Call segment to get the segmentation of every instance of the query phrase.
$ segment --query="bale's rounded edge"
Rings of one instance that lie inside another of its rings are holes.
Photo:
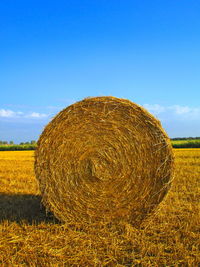
[[[74,221],[86,222],[95,221],[113,221],[124,220],[135,225],[140,224],[148,215],[152,213],[168,192],[173,176],[173,155],[171,143],[160,122],[142,107],[128,100],[111,97],[96,97],[85,99],[69,106],[57,114],[53,120],[46,126],[38,141],[37,148],[35,152],[35,173],[38,180],[44,205],[60,220],[65,222]]]

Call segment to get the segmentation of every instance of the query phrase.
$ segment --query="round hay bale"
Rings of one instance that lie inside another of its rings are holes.
[[[173,169],[173,155],[170,141],[165,132],[162,128],[159,121],[143,108],[128,100],[111,97],[95,97],[85,99],[70,106],[61,111],[45,128],[39,139],[35,156],[35,172],[41,190],[43,203],[59,220],[67,222],[71,221],[88,222],[103,220],[107,221],[124,220],[135,225],[141,223],[144,218],[154,210],[166,194],[171,184]]]

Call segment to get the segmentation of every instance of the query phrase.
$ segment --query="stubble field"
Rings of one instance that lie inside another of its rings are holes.
[[[129,224],[123,223],[117,225],[105,224],[79,224],[75,222],[70,224],[62,224],[55,219],[52,214],[46,214],[45,210],[40,203],[41,198],[37,183],[34,176],[34,151],[4,151],[0,152],[0,266],[7,266],[129,266],[200,266],[200,260],[200,177],[200,149],[176,149],[175,154],[175,176],[172,187],[157,211],[139,230]]]

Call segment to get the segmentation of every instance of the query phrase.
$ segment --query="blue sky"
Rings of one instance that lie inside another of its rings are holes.
[[[144,106],[159,119],[170,137],[200,136],[200,2],[196,0],[161,0],[148,1],[144,0],[97,0],[76,0],[60,1],[32,0],[26,1],[0,0],[0,88],[1,92],[0,103],[0,140],[13,140],[17,142],[36,140],[46,124],[50,121],[55,114],[68,105],[89,96],[95,96],[110,95],[125,98]]]

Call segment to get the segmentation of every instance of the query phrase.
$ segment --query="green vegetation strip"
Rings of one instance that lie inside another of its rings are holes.
[[[34,143],[33,145],[31,144],[27,145],[0,145],[0,151],[15,151],[30,150],[35,150],[36,146]]]
[[[172,140],[172,146],[175,148],[200,148],[200,139],[196,139],[198,140]]]
[[[189,139],[186,139],[182,140],[172,140],[172,146],[175,148],[200,148],[200,139],[191,140]],[[4,145],[0,145],[0,151],[12,151],[29,150],[35,150],[36,148],[36,144],[27,144],[21,145],[13,144],[11,145],[8,144]]]

